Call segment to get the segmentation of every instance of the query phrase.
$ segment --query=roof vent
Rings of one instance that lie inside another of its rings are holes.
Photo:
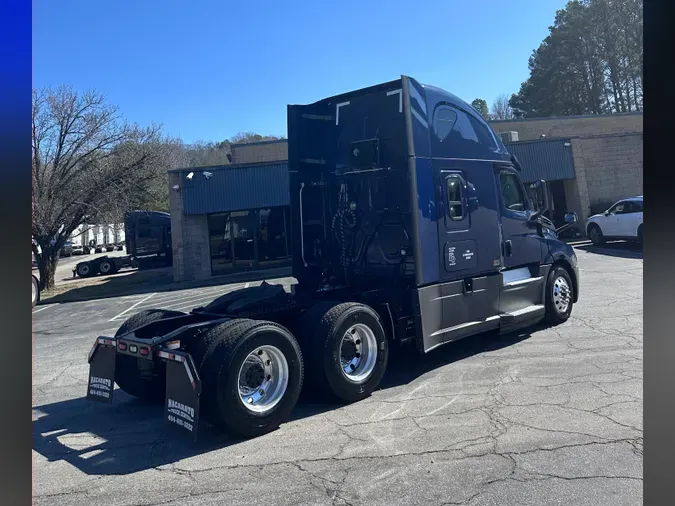
[[[517,131],[509,131],[507,132],[503,132],[499,134],[501,138],[504,143],[517,142],[519,141],[519,136]]]

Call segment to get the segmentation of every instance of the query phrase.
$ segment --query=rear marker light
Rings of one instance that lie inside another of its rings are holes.
[[[149,349],[144,347],[140,348],[140,354],[143,356],[148,356],[149,354]]]
[[[129,351],[133,353],[136,353],[138,350],[137,346],[133,345],[130,345],[129,347]]]
[[[127,349],[127,344],[122,342],[118,342],[118,349],[124,351]]]

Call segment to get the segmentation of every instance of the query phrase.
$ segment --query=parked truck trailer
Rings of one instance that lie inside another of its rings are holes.
[[[567,321],[579,296],[579,273],[574,249],[558,239],[552,223],[541,215],[548,208],[546,182],[537,183],[541,201],[536,208],[526,195],[518,163],[487,123],[467,103],[445,91],[404,76],[394,81],[287,109],[293,273],[298,282],[288,294],[282,286],[266,284],[234,291],[186,313],[157,308],[132,315],[113,336],[98,336],[89,354],[90,372],[87,398],[112,403],[114,383],[126,392],[141,399],[164,401],[166,420],[196,435],[200,418],[239,436],[257,436],[275,429],[291,415],[303,385],[342,402],[351,403],[368,397],[378,386],[386,370],[390,347],[414,340],[419,353],[428,353],[440,345],[486,331],[511,332],[543,321],[553,325]],[[565,218],[569,224],[577,220],[573,213]]]

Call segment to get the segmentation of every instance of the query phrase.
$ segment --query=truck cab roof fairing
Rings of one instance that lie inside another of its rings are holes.
[[[455,95],[438,87],[422,84],[410,77],[402,76],[402,79],[408,79],[412,85],[410,89],[411,101],[411,112],[415,118],[415,104],[417,103],[426,107],[424,119],[428,125],[428,130],[430,138],[430,157],[435,158],[477,158],[500,161],[510,161],[510,155],[500,138],[491,127],[473,107]],[[448,110],[456,112],[456,121],[449,130],[448,135],[441,141],[437,129],[436,116],[443,105],[447,106]],[[417,156],[425,156],[420,151]],[[422,95],[418,99],[415,95]]]

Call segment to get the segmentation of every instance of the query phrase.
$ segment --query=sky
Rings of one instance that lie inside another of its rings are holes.
[[[544,39],[558,9],[563,8],[567,0],[471,0],[386,1],[374,0],[313,0],[259,1],[201,0],[33,0],[33,86],[37,88],[67,85],[79,91],[96,89],[130,121],[143,125],[161,124],[165,133],[189,143],[197,141],[221,141],[240,132],[255,132],[264,135],[286,135],[286,105],[306,103],[408,75],[425,84],[441,87],[469,102],[480,96],[490,104],[499,94],[516,92],[528,75],[528,58]]]

